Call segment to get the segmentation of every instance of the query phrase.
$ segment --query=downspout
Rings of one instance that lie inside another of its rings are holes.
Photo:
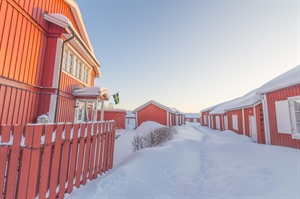
[[[60,61],[59,76],[58,84],[57,89],[57,97],[55,111],[54,119],[54,123],[58,122],[57,121],[57,116],[59,104],[60,96],[60,85],[61,79],[62,67],[63,61],[64,49],[64,45],[70,41],[74,38],[75,38],[75,33],[70,27],[71,33],[72,31],[72,36],[64,41],[63,40],[62,46],[61,57]]]

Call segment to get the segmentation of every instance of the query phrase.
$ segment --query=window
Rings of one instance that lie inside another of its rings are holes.
[[[292,122],[292,130],[293,138],[297,138],[300,139],[300,96],[296,96],[298,97],[291,98],[289,99],[290,105],[291,116]]]
[[[68,58],[68,52],[66,48],[64,49],[63,58],[63,70],[66,70],[67,66]]]
[[[83,69],[82,65],[83,66],[81,62],[79,65],[79,67],[78,78],[81,79],[82,77],[82,67]]]
[[[70,64],[69,62],[68,72],[71,74],[73,74],[73,69],[74,65],[73,67],[74,63],[74,55],[70,53],[69,57],[71,58],[69,58]]]
[[[74,74],[74,76],[77,77],[78,70],[79,64],[79,62],[77,58],[75,61]]]
[[[78,57],[76,55],[74,52],[65,48],[63,56],[63,65],[62,63],[63,70],[82,81],[83,82],[88,84],[90,81],[90,79],[91,71],[89,67],[84,65],[82,60]]]

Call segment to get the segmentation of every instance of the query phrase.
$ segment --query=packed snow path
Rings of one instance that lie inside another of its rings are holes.
[[[172,198],[251,198],[300,198],[300,150],[272,146],[262,145],[254,143],[247,137],[237,135],[231,132],[214,132],[205,127],[187,125],[178,128],[178,132],[172,140],[159,147],[143,149],[134,153],[131,150],[131,140],[138,130],[124,131],[116,142],[115,161],[116,164],[112,170],[101,176],[96,180],[87,184],[71,194],[69,198],[161,198],[165,199]]]

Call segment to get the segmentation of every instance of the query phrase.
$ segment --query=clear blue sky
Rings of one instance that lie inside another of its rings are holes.
[[[181,1],[161,0],[151,1],[77,0],[88,33],[96,55],[101,64],[102,77],[95,84],[107,87],[111,94],[120,91],[120,103],[117,107],[131,110],[152,99],[168,106],[177,108],[185,112],[197,112],[209,106],[238,97],[259,86],[280,74],[294,67],[299,64],[299,10],[300,0],[266,1],[262,0],[246,1],[213,1],[205,0]]]

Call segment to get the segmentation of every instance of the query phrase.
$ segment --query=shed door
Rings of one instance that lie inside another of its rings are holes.
[[[256,142],[257,142],[257,132],[255,117],[250,115],[249,118],[249,125],[250,135],[252,139]]]

